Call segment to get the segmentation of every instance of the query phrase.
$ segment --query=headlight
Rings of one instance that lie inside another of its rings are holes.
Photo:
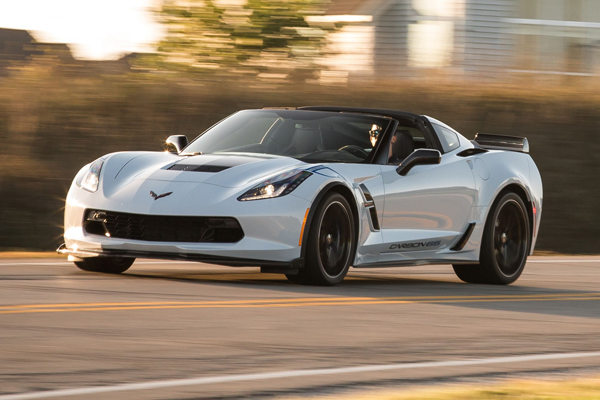
[[[91,164],[89,169],[82,177],[81,181],[77,182],[80,187],[91,192],[96,192],[98,188],[100,175],[101,170],[104,162],[102,159],[98,159]]]
[[[294,170],[281,174],[256,186],[255,186],[238,198],[239,201],[244,201],[264,199],[279,197],[287,195],[297,188],[302,182],[312,175],[312,173],[304,170]]]

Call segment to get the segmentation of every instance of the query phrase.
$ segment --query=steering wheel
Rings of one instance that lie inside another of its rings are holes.
[[[351,154],[356,157],[363,159],[365,159],[370,155],[364,149],[359,146],[355,145],[347,145],[337,149],[340,151],[345,151]]]

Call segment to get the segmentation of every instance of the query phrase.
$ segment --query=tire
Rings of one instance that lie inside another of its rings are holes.
[[[74,263],[79,269],[90,272],[96,272],[112,274],[119,274],[129,269],[134,262],[136,258],[112,257],[97,257],[93,258],[87,258],[82,261],[75,261]]]
[[[466,283],[479,283],[503,285],[507,285],[516,281],[522,273],[526,262],[530,247],[530,226],[527,211],[523,200],[514,193],[510,192],[503,195],[495,202],[492,210],[485,224],[480,253],[480,261],[478,265],[457,264],[453,266],[456,275]]]
[[[287,274],[285,275],[288,281],[292,283],[301,285],[305,284],[305,281],[304,276],[299,273],[295,275],[289,274]]]
[[[318,207],[312,220],[306,244],[306,262],[304,268],[300,269],[297,275],[286,275],[291,282],[310,285],[331,286],[338,284],[344,279],[354,258],[356,244],[354,220],[351,208],[345,197],[338,193],[332,192],[324,197]]]

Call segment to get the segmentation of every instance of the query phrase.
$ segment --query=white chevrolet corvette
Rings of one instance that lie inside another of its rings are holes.
[[[510,284],[519,277],[536,242],[542,207],[542,180],[529,153],[527,138],[479,133],[472,142],[442,122],[430,117],[392,110],[336,107],[304,107],[295,109],[246,110],[235,113],[207,130],[189,144],[184,136],[171,136],[167,141],[169,152],[121,152],[108,154],[83,167],[76,176],[67,196],[64,225],[64,244],[58,249],[83,270],[118,274],[130,268],[136,257],[195,261],[234,266],[260,266],[263,273],[284,273],[290,281],[303,284],[332,285],[342,281],[349,269],[450,263],[461,280],[472,283]]]

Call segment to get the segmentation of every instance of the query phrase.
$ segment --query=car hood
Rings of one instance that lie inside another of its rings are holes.
[[[296,167],[306,166],[307,164],[293,158],[273,155],[245,153],[212,154],[182,157],[177,155],[168,153],[115,153],[108,159],[104,178],[106,186],[116,189],[121,188],[128,183],[139,180],[200,183],[210,184],[230,188],[243,187],[258,183],[271,176]]]

